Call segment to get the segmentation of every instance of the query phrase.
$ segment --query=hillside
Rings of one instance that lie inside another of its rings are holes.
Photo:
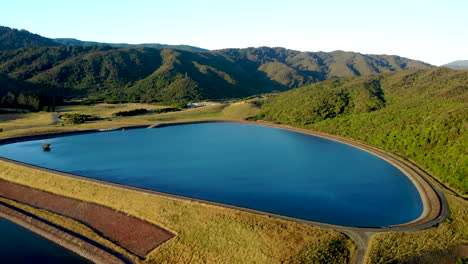
[[[0,26],[0,51],[16,49],[26,47],[35,47],[54,46],[58,46],[59,44],[50,39],[41,36],[36,34],[31,33],[25,30],[12,29],[8,27]]]
[[[419,69],[432,67],[425,63],[395,56],[377,55],[365,55],[357,53],[337,51],[329,53],[321,52],[302,52],[278,48],[263,48],[230,49],[205,52],[197,52],[182,50],[146,48],[145,47],[115,48],[108,46],[60,46],[55,47],[25,48],[0,52],[0,73],[19,80],[72,89],[82,89],[81,94],[91,97],[99,101],[114,102],[159,102],[180,103],[201,99],[234,98],[275,91],[283,91],[332,78],[355,76],[408,69]]]
[[[64,98],[79,94],[71,89],[62,88],[46,85],[37,84],[13,79],[7,76],[0,74],[0,108],[17,108],[28,109],[34,111],[53,111],[56,106],[63,104]]]
[[[262,106],[262,111],[257,118],[288,124],[304,126],[317,130],[349,137],[382,147],[411,159],[447,184],[458,189],[463,193],[468,193],[468,126],[468,71],[458,71],[445,68],[434,68],[436,69],[405,71],[353,78],[330,80],[285,92],[268,99]]]
[[[468,60],[458,60],[441,66],[444,67],[445,67],[453,69],[468,69]]]
[[[127,47],[138,47],[161,48],[168,48],[181,50],[198,51],[208,51],[208,50],[201,48],[193,46],[187,45],[174,45],[154,43],[131,44],[123,43],[106,43],[90,41],[83,41],[71,38],[58,38],[54,39],[51,39],[55,42],[61,45],[74,46],[109,46],[118,48]]]

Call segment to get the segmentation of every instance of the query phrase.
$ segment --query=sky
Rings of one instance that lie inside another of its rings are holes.
[[[55,0],[14,0],[1,3],[0,25],[26,30],[50,38],[74,38],[82,40],[115,43],[147,43],[184,44],[211,49],[257,47],[261,46],[280,47],[303,51],[330,51],[339,50],[359,52],[365,54],[380,54],[397,55],[426,62],[435,65],[440,65],[456,60],[468,60],[468,0],[462,0],[319,0],[237,0],[233,1],[215,0],[128,0],[83,0],[77,1]]]

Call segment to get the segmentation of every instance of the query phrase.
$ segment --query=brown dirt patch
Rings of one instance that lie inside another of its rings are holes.
[[[438,249],[426,252],[420,255],[411,257],[398,262],[400,264],[430,264],[434,263],[443,264],[450,264],[457,263],[457,260],[460,258],[464,260],[468,259],[468,244],[458,244],[460,245],[451,246],[445,249]]]
[[[5,181],[0,179],[0,196],[59,214],[69,217],[82,222],[100,233],[105,237],[115,242],[130,251],[141,257],[145,256],[155,248],[175,236],[168,231],[160,227],[153,224],[101,205],[86,202],[42,191],[21,185]]]

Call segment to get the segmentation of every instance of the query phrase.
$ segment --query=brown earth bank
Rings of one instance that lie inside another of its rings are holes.
[[[126,257],[116,252],[82,236],[64,228],[56,225],[46,220],[31,214],[25,211],[7,204],[0,202],[0,217],[1,217],[17,224],[65,248],[66,248],[91,261],[98,264],[131,264],[134,262]]]
[[[175,235],[160,227],[145,221],[125,214],[104,206],[57,195],[10,182],[0,179],[0,196],[62,215],[66,216],[79,221],[87,225],[103,235],[103,236],[127,249],[131,252],[141,257],[145,257],[148,253]]]

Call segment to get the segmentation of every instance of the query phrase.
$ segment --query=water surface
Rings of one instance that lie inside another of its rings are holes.
[[[65,263],[70,264],[91,264],[91,262],[56,244],[45,239],[40,236],[35,234],[24,228],[2,218],[0,218],[0,263],[17,264],[61,264]]]
[[[410,180],[397,169],[385,161],[362,150],[337,142],[313,136],[275,128],[235,123],[207,123],[148,129],[136,129],[57,137],[52,139],[28,141],[0,146],[0,156],[36,165],[103,180],[223,203],[309,220],[341,225],[363,227],[380,227],[406,223],[420,216],[423,208],[419,194]],[[48,152],[42,150],[42,142],[50,142],[52,151]]]

